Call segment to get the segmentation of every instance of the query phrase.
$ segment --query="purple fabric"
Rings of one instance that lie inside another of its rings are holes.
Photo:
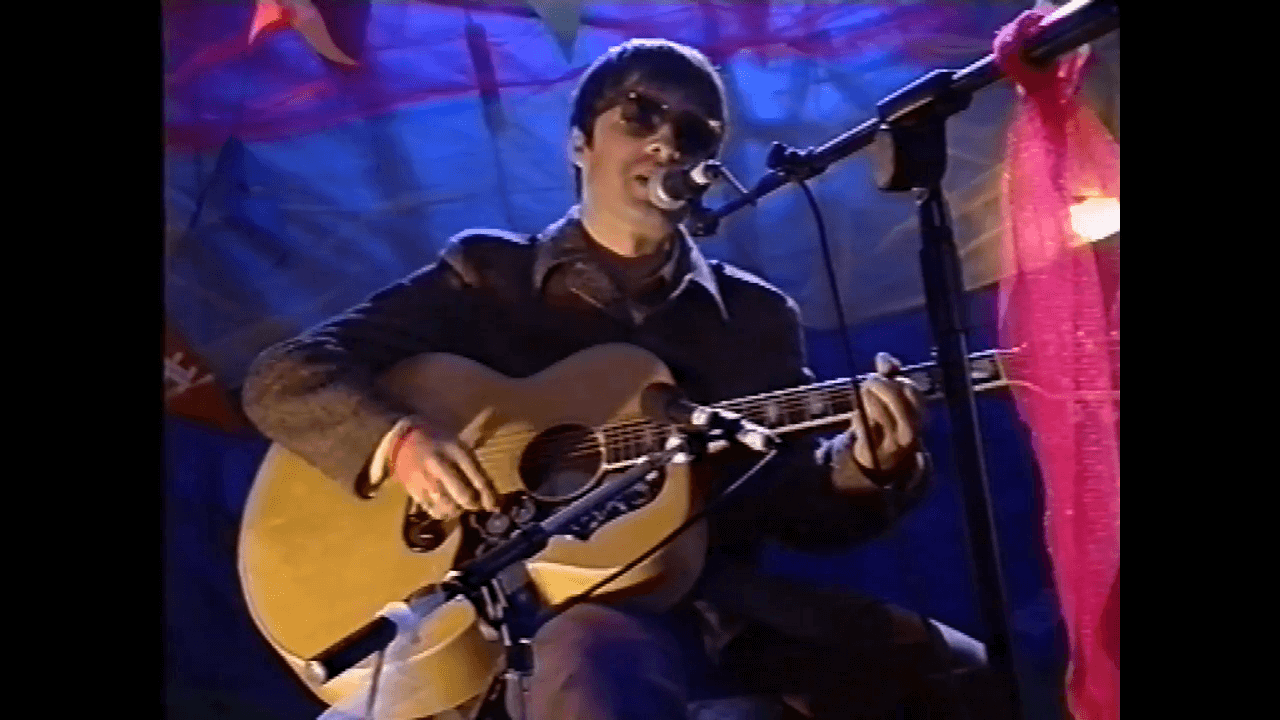
[[[246,141],[280,139],[429,100],[517,89],[536,92],[579,76],[590,60],[583,47],[605,46],[632,37],[662,37],[688,43],[722,64],[742,51],[759,64],[783,57],[853,57],[875,47],[906,45],[908,52],[929,63],[948,51],[938,38],[963,35],[980,17],[971,9],[942,2],[827,4],[705,2],[662,5],[647,3],[588,3],[573,63],[566,63],[540,18],[524,3],[414,2],[390,3],[315,1],[336,46],[359,63],[355,69],[322,59],[297,31],[278,23],[248,42],[255,9],[247,2],[204,2],[189,0],[165,4],[167,141],[172,149],[198,150],[216,147],[232,134]],[[474,65],[475,46],[468,47],[467,28],[471,22],[485,27],[494,72]]]

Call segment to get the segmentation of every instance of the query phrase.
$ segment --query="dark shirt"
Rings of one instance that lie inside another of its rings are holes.
[[[575,210],[533,238],[491,230],[467,231],[452,239],[438,261],[381,291],[347,313],[264,352],[252,366],[243,390],[246,412],[264,434],[307,460],[335,481],[352,485],[365,473],[374,450],[393,424],[413,411],[375,388],[374,379],[399,361],[428,352],[457,354],[512,378],[528,377],[586,348],[606,343],[629,343],[650,351],[667,365],[680,388],[694,403],[707,404],[810,383],[797,304],[765,281],[725,264],[708,261],[682,231],[661,266],[625,281],[633,292],[626,292],[600,259],[602,248],[587,236]],[[765,537],[808,550],[834,549],[878,534],[923,492],[927,459],[922,452],[898,489],[868,492],[864,474],[853,463],[842,435],[832,441],[796,440],[762,471],[745,498],[711,521],[711,546],[734,554],[752,552]],[[748,453],[726,453],[704,467],[722,488],[755,461]]]

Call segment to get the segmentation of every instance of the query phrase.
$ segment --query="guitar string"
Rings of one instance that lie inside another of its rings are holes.
[[[535,461],[559,458],[566,459],[605,456],[606,463],[634,459],[648,452],[645,448],[659,447],[651,442],[655,439],[665,441],[667,426],[655,424],[646,420],[641,423],[651,426],[647,431],[633,432],[620,436],[606,436],[603,444],[593,436],[590,440],[578,442],[565,453],[542,452],[529,456]],[[817,418],[809,411],[809,403],[793,404],[787,408],[780,409],[778,413],[783,414],[802,409],[806,411],[805,420],[831,418],[834,423],[836,416],[843,416],[853,411],[851,398],[845,398],[850,408],[823,408],[832,412],[819,413]],[[525,444],[523,440],[505,438],[503,443],[483,446],[475,452],[479,459],[489,460],[511,448]],[[531,433],[521,433],[510,436],[515,438],[532,437]],[[609,456],[617,452],[623,456],[611,461]]]
[[[840,403],[852,403],[851,388],[824,388],[821,392],[807,391],[805,397],[786,396],[775,402],[755,402],[745,404],[742,414],[750,416],[754,414],[758,418],[760,414],[781,416],[773,419],[791,420],[790,414],[802,411],[800,421],[808,421],[832,415],[843,415],[852,411],[852,407],[842,407]],[[613,447],[652,439],[656,434],[662,439],[668,426],[656,423],[646,418],[637,418],[594,428],[594,432],[602,436],[605,444]],[[478,453],[484,457],[525,444],[535,433],[521,432],[506,435],[498,442],[482,446]],[[576,428],[545,434],[548,439],[563,438],[583,430]],[[594,436],[590,442],[578,443],[577,447],[602,445]],[[735,405],[744,404],[731,402],[718,405],[719,409],[733,410]],[[585,454],[596,455],[599,450],[591,449]],[[763,423],[769,423],[770,419],[764,418]],[[772,405],[773,413],[768,411]]]
[[[656,423],[646,418],[639,418],[594,428],[605,439],[602,444],[593,434],[589,440],[577,442],[565,453],[542,452],[529,457],[535,461],[558,458],[567,459],[605,456],[605,463],[635,459],[649,451],[644,449],[655,447],[653,440],[665,441],[667,426]],[[781,416],[800,410],[806,412],[801,421],[818,420],[846,415],[854,411],[851,394],[836,388],[827,388],[822,391],[829,396],[820,408],[814,409],[818,404],[813,397],[807,398],[788,396],[776,405],[776,414]],[[501,442],[482,446],[475,454],[481,459],[490,459],[515,447],[527,444],[527,439],[536,434],[524,432],[504,436]],[[545,437],[562,438],[580,430],[576,429],[550,433]],[[717,405],[721,410],[743,401],[733,401]],[[755,411],[766,408],[769,404],[760,404],[749,407]],[[624,455],[616,460],[608,459],[614,451]],[[850,403],[849,407],[839,407],[840,402]],[[627,454],[637,450],[636,454]]]
[[[712,407],[748,415],[759,413],[781,415],[801,409],[809,410],[805,421],[814,419],[813,414],[842,415],[848,412],[837,412],[833,406],[841,400],[853,400],[853,381],[849,378],[839,378],[806,386],[767,393],[764,397],[743,398],[716,403]],[[658,438],[666,437],[662,431],[667,427],[646,418],[635,418],[589,429],[603,436],[603,444],[593,437],[590,441],[576,443],[571,454],[555,454],[563,458],[586,457],[607,454],[611,448],[627,450],[621,447],[653,439],[656,430]],[[537,434],[525,432],[506,435],[501,442],[483,446],[476,453],[479,458],[489,458],[525,444]],[[988,351],[971,355],[970,360],[990,358],[999,362],[998,358],[1016,353],[1009,351]],[[929,363],[902,369],[905,375],[935,369],[937,364]],[[545,434],[548,439],[563,438],[581,430],[577,428]],[[553,456],[551,452],[545,452],[530,459],[543,460]],[[856,377],[859,383],[871,375],[865,374]]]
[[[593,435],[597,433],[603,436],[605,444],[614,446],[637,442],[652,437],[655,430],[663,439],[668,426],[656,423],[646,418],[639,418],[594,428]],[[767,414],[768,405],[773,405],[778,416],[782,416],[800,410],[807,411],[804,420],[813,420],[815,415],[843,414],[838,406],[840,401],[851,402],[852,397],[844,397],[845,393],[840,393],[838,397],[825,399],[820,406],[818,398],[789,398],[783,401],[747,408]],[[503,436],[500,442],[484,445],[477,451],[478,455],[490,456],[495,453],[501,453],[524,444],[537,433],[519,432]],[[582,430],[567,429],[543,435],[549,439],[564,438]],[[601,443],[593,438],[587,445]],[[731,409],[723,406],[719,409]],[[578,443],[580,448],[585,443]]]
[[[834,402],[829,396],[835,394],[837,400],[846,396],[852,399],[853,380],[849,378],[839,378],[809,385],[802,388],[793,388],[767,393],[763,396],[736,399],[713,404],[715,408],[745,414],[767,410],[772,406],[776,414],[791,412],[800,407],[821,405],[816,412],[829,409]],[[656,427],[659,431],[665,427],[645,418],[636,418],[589,429],[605,436],[606,444],[611,443],[615,444],[633,442],[651,435]],[[536,434],[527,432],[507,435],[501,443],[493,444],[483,447],[491,453],[505,451],[525,443]],[[1014,352],[997,350],[973,354],[970,361],[1013,354]],[[902,369],[905,375],[936,368],[935,364],[927,363]],[[581,431],[576,428],[545,435],[549,440]],[[855,377],[857,382],[862,382],[872,374],[866,374]]]
[[[781,416],[802,408],[807,414],[806,420],[821,419],[813,417],[815,408],[826,419],[849,414],[836,406],[839,401],[851,402],[854,384],[848,377],[767,394],[766,398],[744,398],[716,403],[712,407],[750,416],[751,411],[766,411],[772,404],[774,416]],[[665,440],[664,430],[670,427],[642,417],[613,423],[594,428],[604,439],[603,445],[594,436],[587,442],[579,442],[567,453],[554,453],[546,452],[532,456],[535,461],[557,458],[563,459],[602,456],[605,464],[636,459],[646,454],[645,448],[651,447],[653,439]],[[508,435],[502,443],[485,446],[475,452],[477,459],[488,460],[512,448],[527,444],[527,438],[535,437],[534,433],[524,432]],[[1000,374],[1000,385],[1012,384],[1002,367]],[[565,430],[549,435],[562,437],[579,430]],[[623,456],[615,460],[610,460],[611,449]],[[641,439],[646,441],[642,446],[634,446]],[[1041,390],[1024,382],[1018,384]],[[848,412],[856,411],[852,402]]]
[[[810,385],[800,388],[794,388],[768,393],[766,397],[743,398],[716,403],[711,407],[746,414],[750,412],[766,411],[773,405],[778,413],[792,411],[800,406],[816,405],[822,403],[824,409],[833,402],[829,396],[834,394],[837,400],[846,397],[852,399],[852,381],[848,378],[840,378]],[[590,429],[601,434],[615,433],[615,438],[620,437],[617,433],[628,430],[639,430],[639,436],[650,434],[652,427],[664,427],[646,418],[641,417],[597,427]],[[516,439],[509,446],[519,445],[534,434],[528,432],[508,436]],[[553,437],[580,431],[577,428],[547,435]],[[922,366],[916,366],[903,371],[918,372]],[[978,359],[990,353],[974,354],[971,359]],[[870,374],[857,377],[860,383]],[[503,445],[490,445],[489,448],[503,448]]]
[[[589,439],[576,442],[568,453],[557,453],[546,451],[534,454],[529,458],[539,460],[555,457],[569,458],[598,455],[602,452],[614,453],[619,452],[625,454],[628,449],[638,446],[643,447],[651,447],[654,440],[664,441],[666,439],[668,426],[652,424],[650,428],[633,431],[625,435],[603,435],[603,442],[593,434]],[[475,452],[479,458],[490,459],[511,449],[526,444],[524,440],[505,438],[503,443],[484,446]],[[530,437],[526,432],[519,436]]]
[[[845,389],[831,388],[822,390],[820,395],[816,392],[809,392],[807,397],[784,396],[778,401],[747,404],[742,408],[744,412],[766,412],[770,406],[776,407],[778,413],[789,412],[801,407],[807,408],[813,406],[818,412],[849,394]],[[609,436],[613,439],[624,438],[628,432],[639,430],[640,432],[631,434],[642,436],[653,428],[662,428],[667,427],[644,417],[637,417],[622,421],[591,428],[595,432]],[[730,402],[715,405],[716,409],[737,411],[736,407],[744,404],[736,402]],[[580,432],[580,427],[547,434],[551,438]],[[534,433],[523,432],[511,434],[504,438],[529,438]],[[489,445],[488,447],[500,447],[503,445]]]

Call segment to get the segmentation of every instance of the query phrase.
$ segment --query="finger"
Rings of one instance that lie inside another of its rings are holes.
[[[424,475],[419,475],[415,480],[410,491],[411,496],[434,518],[441,520],[449,519],[455,515],[455,510],[450,503],[435,486],[432,479]]]
[[[884,379],[880,378],[869,378],[865,384],[884,402],[893,415],[898,441],[906,447],[915,441],[915,435],[923,427],[924,405],[924,396],[911,380],[903,378]]]
[[[425,469],[421,477],[421,485],[430,504],[428,509],[431,514],[438,519],[447,519],[461,513],[461,509],[451,496],[451,494],[445,487],[441,477],[443,473],[439,463],[433,458],[428,458]]]
[[[480,495],[470,484],[448,456],[437,456],[432,458],[434,474],[444,494],[460,508],[470,510],[479,510]]]
[[[888,353],[880,352],[875,356],[875,365],[877,373],[886,377],[890,377],[901,371],[902,365],[898,359]]]
[[[851,432],[852,438],[852,446],[851,451],[854,458],[859,465],[863,467],[875,467],[875,461],[872,455],[872,450],[871,446],[864,437],[863,425],[859,414],[855,412],[853,420],[853,427]]]
[[[479,465],[469,448],[454,445],[449,451],[449,456],[469,481],[470,485],[479,493],[479,501],[485,510],[492,512],[498,509],[497,492],[495,485]]]
[[[891,425],[886,425],[892,432],[897,443],[903,447],[914,443],[917,423],[904,387],[896,381],[877,378],[871,378],[863,385],[871,395],[879,400],[883,409],[892,419]]]
[[[883,424],[870,419],[864,425],[861,414],[855,413],[854,422],[852,429],[852,454],[857,463],[862,467],[877,470],[885,470],[890,453],[883,451],[881,440],[885,435]]]
[[[866,438],[870,447],[878,449],[888,440],[895,446],[897,442],[897,430],[896,421],[891,411],[884,402],[870,387],[870,381],[863,386],[863,406],[866,411],[867,423],[871,436]],[[858,428],[861,435],[862,428]]]
[[[925,417],[925,404],[923,392],[916,383],[905,377],[893,378],[898,384],[909,404],[915,421],[914,427],[918,431],[923,428]]]
[[[475,416],[457,435],[459,442],[469,446],[474,446],[478,444],[481,438],[483,430],[494,414],[494,408],[487,407]]]

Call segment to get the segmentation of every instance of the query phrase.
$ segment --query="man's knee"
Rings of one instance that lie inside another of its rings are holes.
[[[683,717],[687,691],[684,670],[678,647],[656,622],[599,605],[583,604],[574,607],[550,620],[533,638],[534,669],[530,691],[531,717],[548,718],[579,715],[604,718],[648,718]]]
[[[568,667],[597,667],[617,663],[620,658],[626,658],[626,665],[674,665],[679,663],[678,650],[671,639],[654,622],[609,607],[593,604],[580,604],[552,618],[539,630],[532,643],[538,662]]]

